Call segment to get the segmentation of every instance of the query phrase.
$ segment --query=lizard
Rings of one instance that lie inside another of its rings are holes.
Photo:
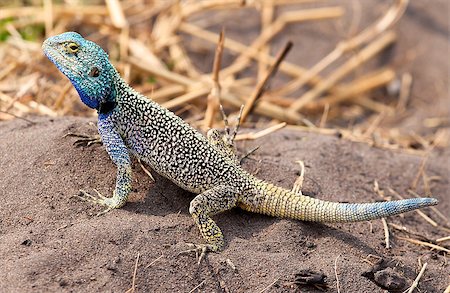
[[[134,156],[147,164],[155,171],[180,187],[196,195],[190,203],[189,211],[206,244],[194,244],[194,250],[201,253],[200,259],[207,252],[217,252],[222,250],[225,244],[224,235],[211,216],[235,207],[248,211],[278,217],[317,222],[350,222],[372,220],[438,204],[438,199],[428,197],[369,203],[344,203],[325,201],[288,190],[257,178],[242,168],[235,156],[230,150],[232,141],[226,140],[216,129],[210,129],[205,136],[173,113],[135,90],[123,80],[118,72],[110,62],[108,54],[97,44],[84,38],[80,34],[73,32],[67,32],[45,39],[42,48],[44,53],[71,82],[77,91],[83,104],[98,111],[98,131],[108,154],[117,168],[116,184],[112,197],[106,197],[98,193],[93,195],[81,190],[82,199],[107,207],[102,213],[122,207],[126,202],[131,190],[132,177],[130,156]]]

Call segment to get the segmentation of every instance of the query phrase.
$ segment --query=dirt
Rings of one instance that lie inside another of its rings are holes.
[[[340,292],[385,292],[386,286],[410,286],[424,262],[428,265],[418,285],[420,292],[443,292],[449,282],[448,256],[400,239],[409,235],[390,228],[392,249],[385,249],[382,221],[342,224],[320,224],[272,218],[235,209],[214,217],[224,233],[227,245],[221,253],[211,254],[198,266],[195,254],[177,254],[186,249],[186,242],[197,243],[203,241],[188,212],[189,203],[195,195],[186,192],[154,173],[155,184],[134,161],[134,189],[126,206],[100,217],[95,216],[102,209],[82,201],[74,196],[82,189],[92,192],[96,189],[105,195],[112,194],[115,182],[115,169],[102,146],[73,147],[74,138],[62,138],[69,131],[96,133],[89,119],[68,117],[56,119],[29,117],[35,124],[20,120],[0,123],[0,292],[124,292],[132,287],[133,274],[138,257],[135,284],[137,292],[191,292],[229,292],[322,292],[320,287],[297,285],[306,280],[316,280],[320,283],[324,274],[328,292],[337,292],[337,274]],[[253,142],[239,142],[239,151],[244,154],[256,146],[261,146],[244,164],[244,168],[262,178],[290,189],[298,174],[298,159],[306,163],[306,176],[303,192],[314,197],[335,201],[360,202],[374,202],[382,199],[373,190],[375,179],[387,195],[390,187],[406,197],[423,161],[423,157],[379,149],[329,136],[289,130],[283,130]],[[425,1],[411,1],[405,14],[395,28],[399,40],[393,48],[372,62],[372,66],[390,65],[399,73],[410,72],[414,81],[407,112],[398,117],[390,117],[382,122],[382,126],[399,128],[403,132],[425,134],[435,131],[424,126],[424,119],[432,117],[448,117],[448,82],[449,78],[448,1],[436,0],[431,6]],[[289,39],[294,41],[294,48],[286,60],[309,68],[332,50],[337,42],[348,36],[349,28],[356,25],[359,31],[380,16],[392,1],[332,1],[346,7],[346,16],[342,23],[329,22],[292,25],[274,40],[273,53]],[[436,150],[430,155],[425,168],[426,174],[437,179],[431,182],[431,191],[441,201],[437,208],[448,217],[450,209],[450,150]],[[248,11],[234,11],[216,18],[208,28],[218,32],[225,23],[227,37],[249,44],[259,33],[258,16]],[[443,221],[430,209],[423,209],[424,213],[439,223],[441,228],[433,227],[415,212],[388,218],[388,223],[394,223],[432,240],[449,234],[442,229]],[[201,70],[210,72],[215,45],[195,40],[190,53]],[[225,55],[224,65],[231,63],[234,57]],[[274,88],[282,84],[282,78],[274,83]],[[424,192],[420,182],[418,193]],[[387,103],[396,104],[394,98]]]
[[[326,275],[327,292],[337,292],[337,274],[341,292],[386,292],[362,274],[372,270],[379,259],[384,259],[381,272],[372,272],[377,280],[399,280],[409,287],[420,269],[419,261],[428,265],[418,287],[423,292],[442,292],[448,284],[448,257],[441,253],[409,243],[399,238],[409,236],[391,228],[391,249],[385,249],[382,221],[342,224],[320,224],[273,218],[235,209],[214,217],[224,232],[227,245],[223,252],[209,254],[199,267],[195,254],[177,254],[187,248],[185,242],[202,242],[201,238],[188,212],[189,203],[194,195],[186,192],[154,173],[155,183],[134,163],[134,188],[129,201],[124,208],[96,217],[101,208],[74,198],[81,188],[94,193],[94,188],[106,195],[112,193],[115,181],[115,168],[101,145],[74,147],[75,138],[62,136],[69,131],[95,133],[95,127],[85,118],[51,118],[28,117],[34,124],[21,120],[0,123],[0,191],[1,195],[0,216],[0,292],[124,292],[131,288],[136,260],[138,256],[135,284],[137,292],[188,292],[198,286],[193,292],[270,292],[322,292],[314,286],[306,287],[294,284],[297,277],[307,270]],[[290,189],[300,169],[295,160],[303,160],[306,165],[306,177],[303,192],[315,197],[334,201],[371,202],[382,199],[373,190],[375,179],[383,190],[392,188],[405,196],[421,165],[423,157],[379,149],[329,136],[289,130],[283,130],[255,141],[240,142],[238,146],[242,154],[257,145],[261,146],[244,164],[244,168],[264,179]],[[425,168],[427,176],[439,176],[431,184],[432,194],[440,200],[439,210],[449,217],[450,203],[449,164],[443,164],[449,157],[449,150],[431,153]],[[446,232],[427,223],[415,211],[403,215],[387,218],[388,223],[395,223],[430,239],[446,236]],[[422,211],[441,224],[442,220],[428,208]]]

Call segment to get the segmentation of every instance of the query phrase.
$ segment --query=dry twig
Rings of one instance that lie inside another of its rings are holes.
[[[163,257],[164,256],[162,253],[162,255],[155,259],[146,266],[145,269],[149,268],[150,267]]]
[[[305,170],[305,166],[303,161],[300,160],[296,162],[299,163],[300,167],[300,175],[299,175],[294,183],[292,190],[293,193],[297,194],[302,195],[302,191],[301,191],[303,186]]]
[[[334,271],[336,280],[336,284],[337,292],[340,293],[340,286],[337,270],[337,263],[338,259],[340,256],[338,255],[335,260],[334,265]]]
[[[308,83],[312,77],[316,76],[346,53],[356,49],[369,41],[374,39],[394,25],[403,14],[408,4],[409,0],[398,0],[398,2],[391,7],[377,22],[367,28],[359,34],[347,40],[340,42],[332,52],[331,52],[313,67],[308,72],[292,82],[285,87],[285,94]],[[298,110],[303,105],[299,102],[298,106],[294,108]]]
[[[202,282],[197,285],[192,289],[188,292],[191,293],[193,292],[200,287],[207,281],[205,280],[202,281]]]
[[[417,287],[419,282],[423,275],[427,266],[427,263],[424,263],[419,273],[413,283],[409,289],[407,293],[412,293],[416,287]]]
[[[271,283],[260,291],[259,292],[259,293],[263,293],[265,292],[273,286],[280,278],[279,276],[278,278],[277,278]]]
[[[368,45],[328,76],[328,78],[296,100],[290,107],[291,111],[297,111],[304,107],[308,103],[316,98],[330,88],[360,65],[366,62],[372,58],[382,50],[396,40],[395,32],[389,31],[384,34]]]
[[[134,293],[136,290],[135,284],[137,271],[138,263],[140,255],[139,252],[137,255],[135,264],[134,269],[132,281],[132,284],[131,288],[126,291],[126,293]]]
[[[428,247],[441,251],[448,253],[450,253],[450,250],[441,246],[434,244],[422,241],[415,239],[402,237],[398,237],[399,239],[407,241],[414,244]]]
[[[287,124],[284,122],[277,124],[270,127],[266,129],[259,131],[255,133],[247,133],[236,135],[235,140],[235,141],[244,140],[255,140],[272,133],[280,129],[285,127]]]
[[[445,236],[447,237],[443,237],[435,240],[437,244],[438,243],[441,242],[450,241],[450,236]]]
[[[291,49],[293,45],[292,41],[288,41],[284,47],[277,55],[275,61],[268,70],[264,78],[259,82],[250,98],[248,99],[246,103],[241,117],[241,121],[244,122],[250,113],[254,106],[254,105],[262,95],[269,85],[270,79],[275,75],[277,71],[279,66],[288,53]]]
[[[219,36],[218,44],[216,49],[213,67],[212,76],[213,85],[207,99],[208,100],[205,114],[204,123],[204,128],[207,129],[212,128],[214,116],[218,109],[220,104],[220,94],[221,88],[219,78],[219,72],[221,67],[221,63],[224,44],[224,30],[223,28]]]

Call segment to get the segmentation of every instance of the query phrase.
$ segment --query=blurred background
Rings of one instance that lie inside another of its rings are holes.
[[[2,0],[0,6],[0,120],[31,119],[31,114],[54,116],[68,115],[94,116],[95,112],[82,104],[70,83],[42,54],[41,45],[44,38],[67,31],[74,31],[99,44],[109,53],[111,60],[121,74],[135,89],[178,114],[197,128],[204,129],[211,127],[224,128],[218,105],[223,105],[232,125],[244,104],[242,127],[274,130],[285,127],[336,135],[382,148],[395,149],[413,153],[426,153],[433,149],[439,150],[448,146],[449,126],[449,4],[447,0],[421,1],[395,0],[341,0],[261,0],[147,1],[141,0],[75,1],[54,1],[48,0],[8,1]]]

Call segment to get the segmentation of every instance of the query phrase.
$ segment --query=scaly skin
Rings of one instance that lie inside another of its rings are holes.
[[[117,167],[117,179],[114,194],[110,199],[100,195],[94,196],[84,192],[85,199],[106,206],[107,211],[124,206],[131,189],[131,176],[130,153],[149,165],[153,170],[166,177],[179,186],[198,195],[192,200],[189,210],[207,244],[200,247],[204,251],[220,251],[224,245],[223,233],[210,216],[237,206],[245,210],[273,216],[309,221],[324,222],[348,222],[369,220],[393,215],[439,203],[435,198],[418,198],[387,202],[359,204],[335,203],[300,195],[256,178],[241,168],[230,150],[230,146],[224,143],[216,131],[209,131],[207,139],[173,113],[135,91],[123,81],[108,59],[108,55],[97,45],[73,32],[68,32],[47,39],[42,46],[46,55],[73,84],[85,104],[99,112],[98,126],[100,135],[108,153]]]

